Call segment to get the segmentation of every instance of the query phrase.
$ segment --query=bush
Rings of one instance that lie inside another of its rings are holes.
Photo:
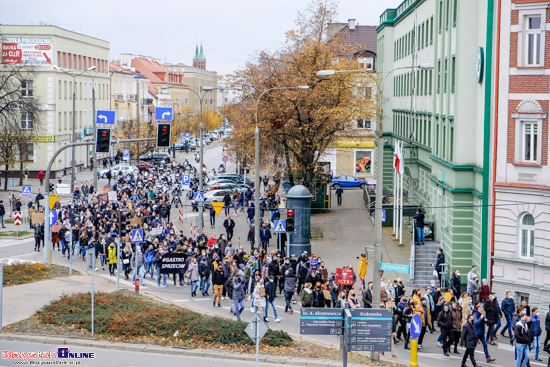
[[[129,341],[146,337],[163,341],[173,340],[175,331],[179,330],[178,339],[198,345],[205,343],[215,345],[223,344],[244,345],[250,346],[254,344],[245,332],[246,323],[222,318],[203,315],[171,305],[162,304],[129,292],[122,291],[115,293],[95,293],[95,331],[97,335]],[[91,331],[90,315],[91,311],[91,293],[71,295],[65,295],[39,311],[37,315],[41,323],[62,327],[69,327]],[[262,340],[262,344],[274,347],[287,347],[293,344],[293,340],[286,332],[269,330]]]

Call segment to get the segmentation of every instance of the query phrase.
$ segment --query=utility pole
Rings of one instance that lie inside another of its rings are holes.
[[[255,209],[254,224],[255,226],[254,231],[255,247],[259,248],[260,242],[260,171],[259,173],[260,167],[259,161],[260,159],[259,148],[260,138],[259,129],[256,124],[255,133],[255,180],[254,201]]]
[[[93,135],[93,139],[96,139],[97,133],[95,102],[95,82],[92,76],[92,113]],[[94,164],[93,175],[93,181],[94,191],[96,192],[98,191],[97,174],[99,168],[99,164],[97,160],[97,154],[94,148],[92,146],[92,156]]]
[[[138,138],[140,138],[140,134],[141,114],[140,104],[139,83],[139,78],[136,78],[136,100],[137,110],[136,117],[138,133]],[[138,174],[139,172],[139,168],[140,158],[139,160],[140,152],[140,144],[138,141],[137,146],[137,158]]]
[[[75,107],[75,102],[76,82],[75,80],[77,76],[73,75],[73,82],[72,105],[72,126],[71,143],[76,143],[76,133],[75,128],[76,130]],[[76,170],[75,166],[77,162],[75,161],[76,157],[75,147],[73,145],[71,152],[71,192],[75,192],[75,182]]]

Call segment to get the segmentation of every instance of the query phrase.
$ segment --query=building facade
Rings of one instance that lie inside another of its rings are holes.
[[[11,58],[7,53],[2,59],[2,67],[25,63],[32,67],[34,71],[32,80],[25,84],[27,89],[30,85],[30,93],[37,97],[42,109],[42,128],[31,144],[27,144],[24,156],[24,165],[34,177],[38,171],[45,169],[50,158],[57,149],[71,142],[73,118],[72,97],[74,90],[75,96],[75,142],[93,141],[93,122],[95,118],[92,112],[92,82],[95,88],[95,110],[109,110],[109,42],[54,26],[0,25],[0,35],[3,49],[17,49],[19,57]],[[52,167],[52,178],[59,169],[69,175],[71,164],[71,150],[67,149],[58,156]],[[93,146],[75,147],[77,169],[88,167]],[[43,51],[35,56],[31,50]],[[93,66],[97,67],[93,71],[85,72]],[[83,74],[74,78],[68,74]],[[54,69],[51,65],[56,65],[60,69]],[[22,125],[30,122],[22,121]]]
[[[548,121],[550,94],[550,25],[550,1],[530,0],[502,0],[501,5],[499,30],[500,40],[498,58],[498,83],[495,87],[497,106],[494,116],[496,131],[493,141],[496,151],[493,179],[494,211],[492,287],[501,296],[508,290],[513,291],[516,299],[527,299],[531,305],[547,305],[550,301],[550,213],[547,208],[550,197],[550,175],[548,141]]]
[[[475,0],[405,0],[395,9],[388,9],[381,15],[378,30],[378,54],[377,70],[380,80],[384,80],[383,90],[384,177],[384,186],[391,191],[393,183],[393,151],[396,139],[405,143],[405,160],[404,194],[410,203],[426,207],[427,219],[435,221],[435,240],[439,242],[446,254],[448,277],[456,267],[466,273],[472,265],[477,265],[483,278],[488,274],[487,238],[488,228],[488,173],[490,126],[490,105],[492,30],[492,1],[482,2]]]

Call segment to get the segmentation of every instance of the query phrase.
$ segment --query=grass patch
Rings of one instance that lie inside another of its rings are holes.
[[[311,229],[311,239],[316,239],[323,238],[323,234],[322,230],[318,229]]]
[[[21,237],[26,236],[31,234],[31,232],[27,231],[13,231],[9,230],[11,231],[4,231],[0,232],[0,237]]]
[[[226,350],[238,353],[255,353],[255,346],[245,332],[246,323],[224,318],[208,316],[179,307],[157,301],[129,291],[122,291],[111,293],[95,293],[95,338],[116,342],[160,345],[194,349]],[[3,328],[1,332],[70,337],[91,337],[90,331],[91,327],[90,318],[91,296],[90,292],[72,295],[65,295],[46,306],[29,318]],[[285,332],[270,329],[262,339],[261,354],[291,356],[303,358],[334,360],[341,360],[341,352],[336,349],[298,340],[294,340]],[[393,365],[385,362],[371,363],[367,356],[351,352],[348,359],[353,363],[386,366]]]
[[[4,265],[3,269],[4,275],[4,285],[8,287],[13,286],[36,282],[42,280],[65,276],[69,276],[69,270],[65,267],[57,265],[51,265],[50,267],[46,267],[43,263],[38,263],[34,264],[30,263],[20,263],[22,264]],[[73,270],[73,274],[79,274],[78,271]]]

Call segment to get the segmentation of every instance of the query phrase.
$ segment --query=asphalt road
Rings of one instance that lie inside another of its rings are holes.
[[[57,353],[58,348],[69,348],[70,353],[95,353],[95,359],[55,359],[51,360],[45,359],[41,361],[80,362],[79,366],[85,367],[106,366],[130,367],[139,366],[152,366],[175,367],[187,366],[200,367],[210,367],[216,365],[220,365],[226,367],[240,367],[255,366],[255,362],[225,359],[192,357],[155,353],[122,351],[100,348],[58,345],[53,345],[4,341],[0,341],[0,350],[4,351],[43,352],[53,351]],[[0,359],[0,367],[12,367],[21,360],[11,359]],[[269,366],[276,366],[276,364],[262,362],[260,365]],[[39,362],[25,365],[32,366],[42,366]]]

